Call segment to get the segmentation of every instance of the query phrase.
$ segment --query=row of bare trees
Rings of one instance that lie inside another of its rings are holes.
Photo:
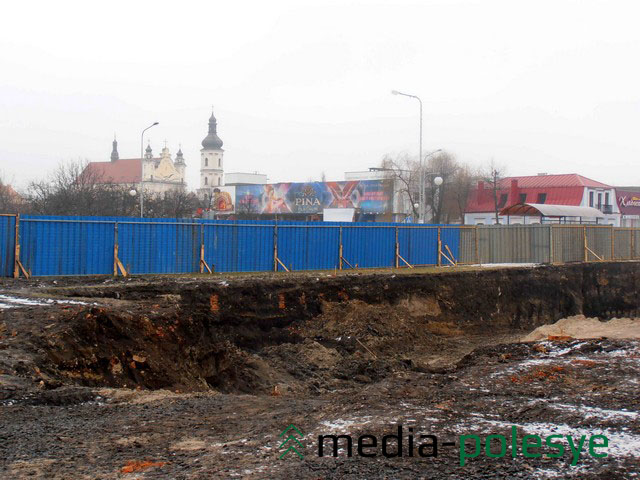
[[[441,151],[424,159],[421,165],[416,157],[405,154],[384,157],[381,163],[381,167],[387,178],[393,179],[395,195],[399,197],[399,209],[411,214],[414,219],[419,219],[420,211],[420,179],[424,178],[425,221],[436,223],[464,223],[464,215],[468,199],[478,180],[484,180],[493,192],[494,206],[497,220],[499,183],[505,174],[505,168],[492,161],[483,168],[473,167],[457,160],[452,153]],[[443,179],[441,186],[436,186],[433,181],[436,176]]]
[[[0,213],[22,213],[49,215],[92,216],[138,216],[140,212],[139,201],[139,185],[116,184],[102,178],[99,173],[86,168],[87,162],[81,161],[70,161],[59,164],[57,168],[45,177],[29,183],[25,191],[18,193],[0,178]],[[146,191],[144,201],[145,217],[181,218],[193,216],[200,204],[196,196],[181,189],[176,189],[165,193],[153,195]]]

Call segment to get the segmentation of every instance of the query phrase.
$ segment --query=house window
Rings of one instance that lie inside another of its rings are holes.
[[[221,179],[222,178],[218,177],[218,186],[222,185],[221,184]]]
[[[498,208],[502,208],[504,207],[506,203],[508,198],[508,194],[502,194],[499,201],[498,206]]]
[[[594,206],[594,192],[590,191],[592,192],[589,192],[589,206],[592,207]]]
[[[218,162],[218,166],[221,167],[221,160],[219,157]]]
[[[521,193],[519,196],[519,202],[522,203],[526,203],[527,194],[525,193]]]
[[[205,158],[205,167],[208,166],[208,158]]]
[[[609,193],[605,193],[605,206],[608,206],[609,204]]]
[[[602,193],[598,193],[598,209],[600,209],[602,205]]]
[[[204,179],[204,184],[207,185],[208,185],[208,179],[206,176]]]
[[[537,203],[540,204],[544,204],[546,201],[547,194],[545,193],[539,193],[537,197]]]

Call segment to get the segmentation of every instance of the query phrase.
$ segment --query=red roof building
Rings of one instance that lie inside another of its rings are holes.
[[[161,158],[154,158],[150,145],[146,148],[144,158],[120,159],[117,148],[117,142],[114,138],[110,161],[100,162],[89,162],[83,173],[89,181],[97,183],[108,183],[136,187],[141,183],[141,177],[144,171],[144,188],[146,192],[155,193],[161,193],[171,190],[185,188],[185,163],[182,151],[178,150],[175,160],[171,159],[168,148],[163,148]]]
[[[534,176],[507,177],[499,180],[495,194],[491,184],[480,180],[475,188],[470,192],[465,211],[465,224],[495,224],[495,212],[501,210],[506,207],[520,203],[577,206],[590,206],[598,209],[606,215],[603,224],[620,225],[620,212],[615,199],[615,191],[612,186],[575,174],[568,174],[552,175],[543,174]],[[500,224],[513,223],[539,223],[541,219],[535,219],[520,217],[503,218],[499,216]]]

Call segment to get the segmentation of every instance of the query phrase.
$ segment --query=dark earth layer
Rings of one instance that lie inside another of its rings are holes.
[[[540,325],[577,313],[598,317],[638,316],[640,268],[633,262],[436,273],[331,275],[314,273],[286,276],[189,278],[147,277],[132,279],[61,279],[3,283],[3,295],[84,301],[20,307],[0,310],[0,477],[13,478],[487,478],[627,478],[636,470],[640,448],[619,450],[605,459],[591,459],[584,452],[577,466],[569,467],[566,459],[477,458],[460,468],[457,448],[442,449],[438,458],[317,458],[313,438],[319,433],[392,434],[399,424],[452,441],[461,433],[509,433],[510,425],[519,425],[519,435],[549,431],[604,430],[620,444],[638,442],[638,342],[608,341],[505,345]],[[278,434],[291,422],[304,432],[305,458],[278,459]]]

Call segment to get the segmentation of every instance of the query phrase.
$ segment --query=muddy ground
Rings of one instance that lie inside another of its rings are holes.
[[[640,270],[636,262],[565,266],[440,272],[368,273],[335,276],[327,273],[248,276],[111,278],[3,280],[0,295],[0,472],[1,478],[456,478],[632,478],[638,475],[640,439],[638,372],[640,352],[639,341],[594,339],[584,341],[559,338],[536,343],[514,343],[537,327],[579,313],[602,318],[639,316]],[[569,451],[562,458],[511,458],[511,442],[504,458],[471,457],[460,467],[458,435],[510,434],[514,425],[519,443],[526,434],[588,436],[603,433],[610,441],[608,458],[591,458],[586,447],[573,467]],[[385,458],[378,445],[376,457],[348,456],[344,444],[337,457],[318,457],[317,435],[377,435],[397,433],[398,424],[404,428],[403,457]],[[415,435],[432,434],[456,446],[440,446],[437,458],[410,457],[407,433],[411,427]],[[300,458],[291,450],[282,460],[279,434],[291,423],[302,432]]]

